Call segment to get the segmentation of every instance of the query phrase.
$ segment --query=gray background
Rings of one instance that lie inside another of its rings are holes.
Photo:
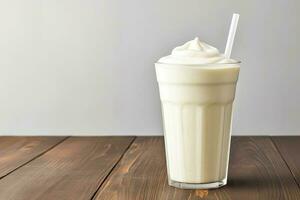
[[[63,134],[102,135],[115,134],[145,135],[162,134],[162,129],[158,91],[153,64],[159,57],[169,54],[172,48],[192,39],[196,36],[223,51],[231,18],[233,12],[241,13],[240,20],[232,57],[243,60],[234,111],[233,134],[300,134],[300,128],[300,67],[299,63],[300,37],[300,2],[296,0],[249,0],[245,1],[231,0],[225,1],[175,0],[45,0],[1,0],[0,7],[0,134]]]

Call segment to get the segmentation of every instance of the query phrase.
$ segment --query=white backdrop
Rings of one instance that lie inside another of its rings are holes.
[[[239,27],[232,56],[243,61],[235,105],[233,133],[241,135],[245,134],[300,134],[300,66],[299,62],[300,42],[299,10],[300,2],[296,0],[254,0],[240,1],[230,0],[226,1],[172,0],[130,0],[126,1],[122,0],[1,0],[0,8],[0,135],[17,134],[49,134],[58,135],[62,134],[103,135],[114,134],[145,135],[162,134],[162,129],[159,99],[153,64],[159,57],[169,54],[172,48],[192,39],[196,36],[223,51],[232,13],[237,12],[241,14]]]

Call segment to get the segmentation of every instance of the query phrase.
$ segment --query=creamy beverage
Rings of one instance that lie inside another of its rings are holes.
[[[162,58],[155,64],[157,79],[159,87],[163,118],[166,156],[169,184],[176,187],[193,189],[194,188],[215,188],[226,184],[229,155],[231,131],[232,105],[235,95],[235,91],[240,67],[238,62],[234,60],[225,58],[217,49],[195,38],[195,39],[173,49],[172,54]]]

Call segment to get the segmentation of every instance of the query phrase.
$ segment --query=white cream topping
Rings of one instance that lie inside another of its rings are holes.
[[[231,59],[226,59],[223,54],[219,53],[218,49],[207,44],[203,42],[200,42],[198,37],[195,38],[195,39],[188,42],[181,46],[177,47],[173,49],[171,55],[164,57],[163,57],[158,61],[159,63],[174,64],[201,64],[222,63],[232,63],[236,62],[235,60]]]

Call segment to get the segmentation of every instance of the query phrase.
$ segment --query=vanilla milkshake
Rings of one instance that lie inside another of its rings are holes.
[[[215,48],[195,38],[195,39],[173,49],[172,54],[162,58],[155,64],[157,79],[159,87],[163,118],[166,156],[169,184],[176,187],[189,189],[198,188],[215,188],[226,184],[229,155],[231,131],[232,108],[239,71],[239,62],[231,59],[227,59]]]

